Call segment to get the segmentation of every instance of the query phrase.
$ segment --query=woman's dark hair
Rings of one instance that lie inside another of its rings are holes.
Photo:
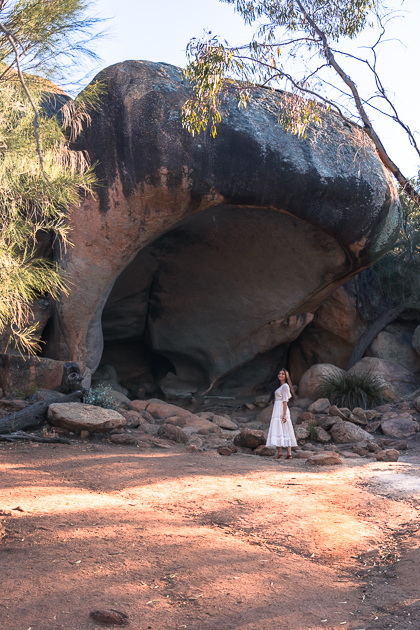
[[[286,377],[285,383],[288,384],[293,397],[294,399],[296,395],[293,388],[289,374],[286,368],[280,368],[277,372],[278,375],[280,372],[284,372]],[[280,386],[280,382],[278,376],[277,377],[268,403],[272,402],[275,398],[275,392]]]

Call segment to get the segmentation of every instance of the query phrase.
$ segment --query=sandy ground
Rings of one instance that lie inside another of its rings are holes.
[[[80,443],[73,445],[22,444],[0,445],[0,517],[4,535],[0,544],[1,595],[0,600],[0,626],[2,630],[91,630],[103,628],[88,616],[92,610],[113,608],[127,614],[133,630],[235,630],[333,630],[420,629],[420,553],[419,549],[420,463],[420,442],[415,442],[397,464],[361,459],[347,460],[344,466],[313,468],[301,460],[277,461],[250,455],[219,456],[215,451],[188,455],[183,447],[142,452],[134,447]]]

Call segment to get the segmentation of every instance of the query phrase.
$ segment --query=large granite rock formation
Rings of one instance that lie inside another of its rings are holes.
[[[87,198],[72,214],[72,237],[75,247],[61,253],[60,263],[73,282],[70,296],[62,296],[49,325],[46,357],[84,362],[92,372],[98,367],[104,349],[114,355],[116,372],[119,347],[121,370],[138,361],[138,375],[162,379],[170,368],[181,379],[205,388],[228,382],[233,389],[242,383],[255,384],[271,377],[279,361],[285,359],[288,346],[313,318],[312,312],[347,279],[380,257],[393,243],[401,216],[395,188],[368,138],[359,129],[347,125],[334,114],[325,113],[322,127],[310,131],[304,142],[285,132],[277,122],[278,94],[261,88],[244,111],[234,101],[214,140],[207,133],[192,138],[180,125],[180,109],[189,93],[178,68],[165,64],[129,61],[105,69],[107,88],[101,111],[96,112],[78,148],[88,151],[102,184],[95,198]]]

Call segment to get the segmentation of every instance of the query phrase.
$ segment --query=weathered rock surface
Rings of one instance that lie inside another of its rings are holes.
[[[399,460],[399,456],[400,454],[398,450],[392,449],[389,449],[378,452],[375,456],[377,461],[382,462],[396,462]]]
[[[374,439],[371,435],[360,427],[350,422],[340,420],[335,422],[331,428],[331,434],[332,438],[335,443],[351,443],[364,441]]]
[[[325,377],[338,373],[344,373],[344,371],[331,364],[315,364],[305,372],[299,382],[299,395],[314,400],[318,400],[319,391]]]
[[[313,321],[307,326],[297,340],[292,343],[290,350],[290,370],[293,380],[299,381],[304,373],[312,364],[331,364],[343,369],[347,364],[356,343],[366,327],[359,314],[356,305],[356,297],[344,287],[340,288],[327,298],[315,312]]]
[[[256,420],[257,421],[261,423],[268,424],[270,423],[273,411],[273,405],[270,405],[264,409],[257,415]]]
[[[362,375],[370,372],[375,375],[379,375],[383,380],[386,385],[386,392],[392,399],[397,400],[414,392],[418,387],[418,381],[414,374],[395,362],[371,357],[364,357],[349,370],[349,374],[355,374]]]
[[[213,415],[211,419],[211,422],[223,429],[231,430],[235,430],[238,429],[238,424],[232,420],[224,416],[214,415]]]
[[[164,423],[160,427],[158,431],[158,436],[165,439],[171,440],[178,443],[183,444],[187,444],[189,441],[187,436],[180,427],[173,425]]]
[[[408,371],[415,372],[420,371],[420,356],[416,351],[412,344],[413,340],[413,336],[407,331],[397,331],[393,332],[385,330],[380,332],[374,341],[369,347],[368,351],[370,356],[397,363]]]
[[[326,398],[320,398],[310,405],[307,411],[314,414],[319,413],[325,413],[327,414],[329,412],[330,404],[329,400]]]
[[[260,456],[269,457],[273,457],[276,453],[276,448],[274,447],[269,447],[262,445],[254,449],[254,453]]]
[[[255,374],[272,377],[273,366],[312,319],[314,310],[349,276],[377,259],[393,242],[401,217],[394,185],[370,141],[363,135],[364,150],[360,153],[361,131],[346,126],[336,114],[324,113],[322,128],[311,130],[302,142],[278,125],[278,94],[262,89],[257,91],[246,109],[238,109],[235,99],[214,140],[208,134],[192,137],[181,127],[179,111],[189,94],[179,69],[166,64],[130,61],[105,69],[107,88],[100,110],[92,113],[92,123],[79,141],[79,148],[88,151],[92,163],[98,162],[97,177],[106,183],[94,198],[87,198],[71,214],[73,247],[59,261],[78,289],[57,301],[50,323],[46,354],[52,358],[83,361],[94,372],[101,359],[104,332],[106,345],[141,339],[146,332],[153,357],[160,356],[170,371],[170,362],[181,380],[204,387],[214,386],[239,371],[242,379],[258,383]],[[287,270],[279,279],[278,269]]]
[[[307,464],[315,466],[340,465],[344,464],[338,455],[332,451],[327,452],[322,452],[311,456],[306,462]]]
[[[393,438],[402,438],[411,436],[420,430],[420,425],[411,418],[410,414],[404,414],[384,420],[381,424],[381,429],[386,436]]]
[[[249,448],[253,450],[266,443],[266,439],[262,431],[258,430],[243,429],[239,434],[235,436],[234,441],[234,445],[241,447]]]
[[[0,354],[0,385],[5,395],[11,395],[15,392],[23,393],[28,392],[34,384],[40,388],[52,390],[59,389],[62,381],[64,362],[36,356],[24,356],[18,355]]]
[[[318,426],[320,427],[317,427],[317,435],[316,440],[321,443],[325,444],[330,442],[332,438],[331,437],[329,433],[322,427]]]
[[[159,383],[160,388],[165,396],[169,398],[184,398],[189,399],[197,390],[197,386],[193,384],[183,381],[170,371],[163,380],[162,379]]]
[[[297,441],[305,440],[305,439],[309,438],[310,433],[308,428],[302,425],[298,425],[294,427],[295,436]]]
[[[90,432],[102,432],[111,430],[111,429],[127,425],[126,419],[116,411],[81,403],[52,403],[48,409],[48,420],[50,424],[74,431],[86,430]]]

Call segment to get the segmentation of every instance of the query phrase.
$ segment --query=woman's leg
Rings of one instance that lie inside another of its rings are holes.
[[[275,458],[278,459],[282,458],[282,447],[277,447],[277,456],[276,454]]]
[[[288,459],[292,458],[291,447],[292,446],[287,446],[287,457]]]

